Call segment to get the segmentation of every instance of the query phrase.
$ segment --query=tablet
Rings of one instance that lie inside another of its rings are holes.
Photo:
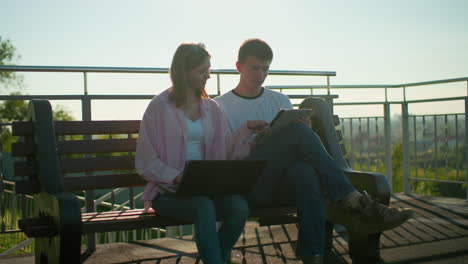
[[[247,195],[251,192],[263,170],[267,161],[247,160],[193,160],[187,162],[183,174],[183,176],[176,191],[176,196],[187,196],[202,195],[209,196],[235,194]]]
[[[295,122],[300,118],[310,118],[313,112],[313,110],[309,109],[281,109],[270,124],[270,128],[272,133],[281,129],[287,126],[293,122]]]

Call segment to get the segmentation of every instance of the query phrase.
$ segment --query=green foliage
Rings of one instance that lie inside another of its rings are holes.
[[[391,156],[392,164],[392,188],[393,192],[402,192],[404,191],[403,180],[403,149],[402,142],[397,142],[394,146],[392,150],[392,158]]]
[[[26,120],[28,113],[28,106],[26,102],[22,100],[8,100],[1,104],[0,105],[0,119],[2,123],[8,123],[14,121],[22,121]],[[19,91],[14,93],[9,94],[11,95],[20,95]]]
[[[74,120],[70,113],[67,109],[60,105],[58,105],[53,111],[53,118],[54,120],[65,121],[70,121]]]
[[[15,246],[19,243],[28,239],[28,238],[23,232],[14,233],[4,234],[0,235],[0,253],[1,253]],[[21,218],[21,210],[17,209],[15,213],[15,217],[12,216],[12,212],[9,208],[5,208],[4,214],[3,216],[4,222],[7,226],[6,229],[11,230],[18,229],[17,220]],[[32,253],[34,248],[34,242],[27,246],[20,249],[11,254],[17,254]],[[9,225],[10,222],[14,226]]]
[[[15,121],[23,121],[27,120],[28,114],[28,105],[27,101],[21,100],[9,100],[0,104],[0,123],[9,123]],[[17,140],[13,137],[10,128],[2,127],[1,135],[0,135],[4,153],[5,152],[11,152],[11,144]],[[61,106],[57,106],[53,112],[54,120],[69,121],[73,120],[73,118],[68,110]],[[22,93],[16,92],[10,95],[19,95]]]
[[[460,154],[456,157],[456,150],[450,149],[448,153],[449,162],[446,167],[440,167],[436,169],[428,166],[426,169],[420,165],[416,168],[414,164],[410,167],[410,177],[415,178],[434,179],[438,179],[450,181],[459,181],[465,178],[465,171],[462,169],[465,157],[464,153],[465,145],[459,146]],[[445,182],[440,182],[420,180],[411,180],[411,192],[423,195],[432,196],[440,196],[462,198],[466,198],[466,184],[461,184]],[[397,142],[392,149],[392,181],[393,193],[404,192],[403,165],[403,149],[402,142]],[[379,161],[368,169],[367,165],[359,166],[359,162],[354,162],[351,167],[358,170],[371,171],[385,173],[385,167],[383,162]],[[348,153],[348,157],[352,157],[357,161],[358,155]],[[440,153],[438,158],[443,161],[445,153]],[[383,153],[379,153],[378,156],[383,158]]]
[[[0,123],[9,123],[13,121],[21,121],[26,120],[28,112],[28,106],[24,101],[20,100],[9,100],[0,104]],[[2,126],[0,135],[3,149],[1,149],[5,152],[11,152],[11,144],[15,141],[10,129]],[[10,95],[18,95],[21,93],[13,93]]]
[[[7,39],[4,41],[0,35],[0,65],[12,65],[15,60],[19,59],[19,55],[16,55],[16,48],[12,45],[11,41]],[[17,75],[15,72],[0,72],[0,84],[5,87],[7,87],[11,85],[21,87],[22,85],[22,76]]]

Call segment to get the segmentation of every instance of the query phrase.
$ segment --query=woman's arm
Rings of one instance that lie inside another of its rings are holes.
[[[171,167],[159,158],[156,148],[156,138],[158,135],[156,132],[156,128],[157,122],[155,122],[154,117],[146,113],[145,114],[141,122],[136,151],[135,164],[137,171],[143,178],[149,182],[173,183],[176,177],[181,174],[182,170]]]

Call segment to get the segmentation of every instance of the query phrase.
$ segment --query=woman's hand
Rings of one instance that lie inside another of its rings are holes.
[[[255,133],[258,134],[262,134],[265,130],[265,129],[267,126],[269,124],[262,120],[249,120],[245,123],[247,123],[247,128],[251,130]]]
[[[180,174],[176,176],[177,177],[173,180],[173,184],[179,184],[182,178],[183,174],[183,172],[180,173]]]

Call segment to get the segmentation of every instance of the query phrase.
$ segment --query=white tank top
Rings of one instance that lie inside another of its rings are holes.
[[[202,155],[203,133],[203,128],[201,122],[201,118],[200,118],[195,121],[193,121],[186,117],[187,126],[188,132],[187,136],[186,155],[186,160],[202,160],[203,156]]]

